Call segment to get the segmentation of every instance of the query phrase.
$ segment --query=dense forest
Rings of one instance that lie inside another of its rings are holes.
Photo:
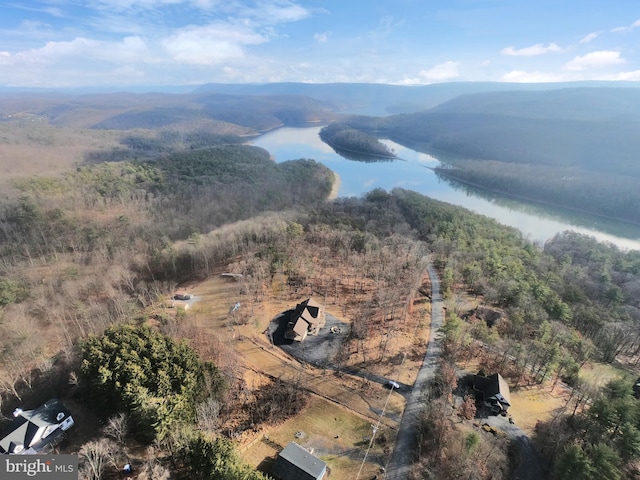
[[[596,174],[578,168],[531,165],[516,165],[507,162],[489,161],[480,162],[465,160],[456,162],[454,166],[435,167],[435,171],[443,177],[517,198],[531,201],[560,206],[578,211],[598,214],[614,219],[635,223],[640,219],[640,208],[636,189],[637,181],[636,177],[603,172]]]

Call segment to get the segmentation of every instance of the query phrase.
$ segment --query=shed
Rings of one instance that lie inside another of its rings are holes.
[[[295,442],[290,442],[280,453],[276,461],[276,473],[281,480],[320,480],[325,476],[327,469],[327,464],[323,461],[316,457],[307,450],[299,445]]]

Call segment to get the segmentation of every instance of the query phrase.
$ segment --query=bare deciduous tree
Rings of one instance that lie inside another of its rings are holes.
[[[118,414],[111,416],[103,429],[103,434],[112,439],[120,446],[124,447],[126,443],[126,438],[129,432],[129,419],[127,413],[118,413]]]
[[[196,415],[198,427],[206,432],[215,432],[218,426],[221,406],[219,402],[209,396],[206,401],[198,405],[196,409]]]
[[[105,439],[87,442],[81,447],[78,453],[80,467],[79,468],[80,480],[101,480],[106,470],[109,465],[115,466],[115,460],[114,456],[118,448],[111,440]]]
[[[155,460],[146,462],[141,469],[136,478],[139,480],[169,480],[171,477],[171,472],[165,467],[156,461]]]

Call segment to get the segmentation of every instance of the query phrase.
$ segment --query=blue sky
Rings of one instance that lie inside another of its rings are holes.
[[[0,0],[0,86],[46,87],[195,85],[212,82],[241,83],[294,81],[309,82],[368,82],[412,85],[454,81],[540,82],[588,80],[640,80],[640,0],[244,0],[39,0],[22,1]]]

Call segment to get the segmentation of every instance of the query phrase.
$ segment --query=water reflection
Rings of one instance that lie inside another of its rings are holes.
[[[341,149],[337,147],[333,146],[331,148],[339,155],[344,158],[349,160],[361,162],[366,163],[394,162],[397,158],[375,156],[363,154]]]
[[[371,162],[349,161],[334,152],[332,148],[321,141],[318,134],[322,126],[304,128],[281,128],[257,138],[252,143],[268,150],[277,162],[302,158],[312,158],[322,163],[339,175],[341,179],[339,195],[343,197],[358,196],[375,188],[391,189],[399,187],[413,190],[439,200],[464,207],[476,212],[493,218],[504,224],[519,228],[527,238],[541,244],[561,231],[570,230],[596,237],[599,241],[606,241],[627,249],[640,249],[640,228],[624,223],[550,207],[523,202],[440,178],[429,168],[439,165],[438,155],[419,152],[390,140],[382,140],[402,161]]]

